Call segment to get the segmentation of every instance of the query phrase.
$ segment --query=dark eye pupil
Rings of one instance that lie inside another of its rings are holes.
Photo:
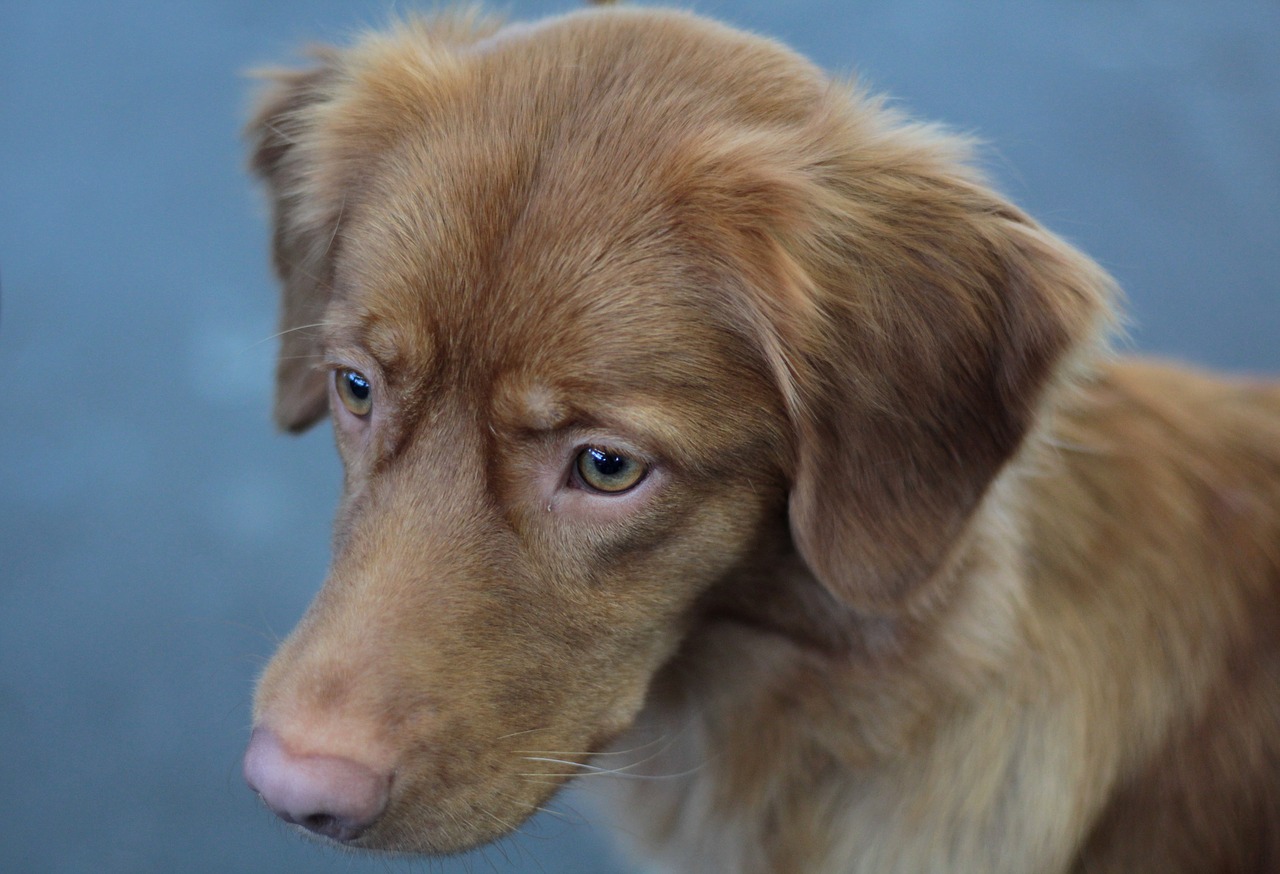
[[[352,397],[361,401],[368,399],[370,392],[370,385],[363,377],[353,372],[348,372],[345,377],[349,391]]]
[[[607,477],[614,476],[624,471],[628,466],[629,460],[622,456],[592,448],[588,450],[595,468],[601,475]]]

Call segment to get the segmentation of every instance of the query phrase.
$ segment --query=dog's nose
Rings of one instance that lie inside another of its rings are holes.
[[[354,840],[374,823],[386,807],[390,782],[388,777],[359,762],[344,757],[320,755],[297,756],[290,753],[270,728],[259,726],[253,732],[244,757],[243,770],[246,781],[276,815],[284,820],[335,840],[344,842]]]

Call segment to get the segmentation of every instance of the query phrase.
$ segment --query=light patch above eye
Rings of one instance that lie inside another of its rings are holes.
[[[368,380],[358,371],[348,368],[340,368],[334,371],[335,386],[338,397],[344,406],[351,414],[362,418],[367,416],[371,413],[373,403],[372,388]]]
[[[576,461],[577,472],[584,484],[592,490],[607,494],[618,494],[628,491],[640,483],[648,472],[648,467],[644,462],[613,450],[600,447],[590,446],[583,449],[579,454]]]
[[[536,431],[549,432],[565,426],[571,419],[571,410],[564,400],[565,394],[544,380],[517,371],[504,374],[496,380],[492,398],[492,415],[500,426],[513,431]]]
[[[526,420],[535,427],[544,430],[550,430],[563,424],[570,416],[558,393],[545,384],[534,384],[524,389],[518,396]]]

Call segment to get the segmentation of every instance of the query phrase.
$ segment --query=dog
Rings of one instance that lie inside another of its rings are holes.
[[[682,12],[608,7],[512,26],[473,11],[410,19],[342,48],[319,48],[309,68],[271,74],[249,129],[253,166],[268,190],[283,303],[275,419],[294,433],[330,416],[346,472],[330,572],[320,594],[261,676],[244,770],[248,782],[279,817],[346,847],[412,854],[452,854],[507,835],[577,773],[618,775],[597,782],[637,855],[665,870],[699,872],[1280,872],[1280,386],[1113,354],[1118,292],[1105,271],[994,192],[971,163],[971,143],[904,116],[776,44]]]

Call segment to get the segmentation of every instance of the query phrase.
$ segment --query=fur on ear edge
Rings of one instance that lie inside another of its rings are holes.
[[[317,210],[311,199],[306,142],[313,124],[313,109],[327,99],[336,64],[337,51],[320,47],[311,53],[321,63],[307,70],[271,71],[257,74],[268,83],[245,130],[250,144],[250,168],[264,180],[271,206],[273,263],[281,285],[278,357],[275,378],[274,419],[281,429],[296,433],[308,429],[328,413],[327,382],[319,365],[318,331],[328,304],[332,275],[332,250],[338,218]]]

